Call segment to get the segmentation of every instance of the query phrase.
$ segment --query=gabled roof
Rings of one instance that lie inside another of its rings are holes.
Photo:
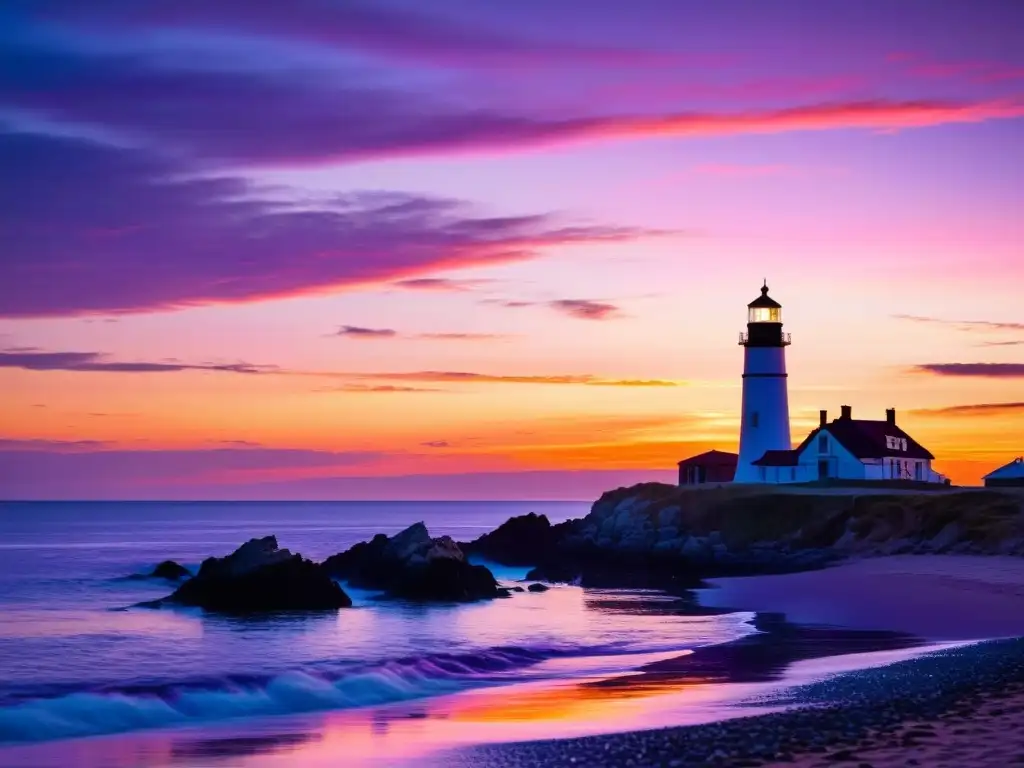
[[[685,459],[678,462],[678,466],[700,465],[704,466],[711,465],[731,466],[735,467],[738,461],[738,455],[734,453],[725,452],[717,450],[711,450]]]
[[[797,450],[769,450],[761,457],[751,463],[756,466],[776,466],[780,467],[791,466],[797,466],[799,455]]]
[[[1024,457],[1018,457],[1009,463],[985,475],[982,479],[1001,479],[1024,478]]]
[[[799,454],[808,446],[823,429],[833,436],[843,447],[859,460],[892,457],[915,459],[934,459],[934,456],[899,427],[884,420],[856,420],[849,418],[839,418],[831,421],[823,427],[819,427],[812,431],[796,450]],[[887,438],[900,438],[899,448],[891,444]],[[903,450],[902,440],[906,440],[906,450]]]

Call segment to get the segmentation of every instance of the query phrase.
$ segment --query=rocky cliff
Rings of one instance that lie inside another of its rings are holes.
[[[847,556],[921,553],[1024,554],[1024,493],[1007,490],[881,491],[874,489],[831,489],[742,486],[690,489],[654,483],[608,491],[595,503],[587,517],[558,527],[558,541],[539,550],[534,577],[600,583],[674,582],[682,586],[703,576],[787,571],[817,567]]]

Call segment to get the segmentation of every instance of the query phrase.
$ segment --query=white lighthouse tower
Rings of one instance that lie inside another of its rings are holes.
[[[740,345],[744,347],[744,360],[740,446],[734,482],[759,482],[759,469],[751,464],[762,457],[767,450],[791,450],[791,446],[785,349],[790,343],[789,335],[782,332],[781,305],[768,296],[766,280],[760,296],[748,305],[747,333],[740,333]]]

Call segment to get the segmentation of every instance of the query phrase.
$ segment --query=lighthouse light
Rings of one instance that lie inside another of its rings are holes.
[[[750,307],[748,311],[748,323],[781,323],[781,309],[773,307]]]

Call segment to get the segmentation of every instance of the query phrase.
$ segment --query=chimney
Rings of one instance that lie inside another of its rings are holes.
[[[896,411],[894,408],[886,409],[886,421],[888,425],[892,426],[896,426]]]
[[[852,419],[852,407],[848,405],[841,405],[841,419],[847,420]]]
[[[819,426],[822,427],[826,426],[827,420],[827,410],[823,409],[819,411],[820,422],[819,420]]]

